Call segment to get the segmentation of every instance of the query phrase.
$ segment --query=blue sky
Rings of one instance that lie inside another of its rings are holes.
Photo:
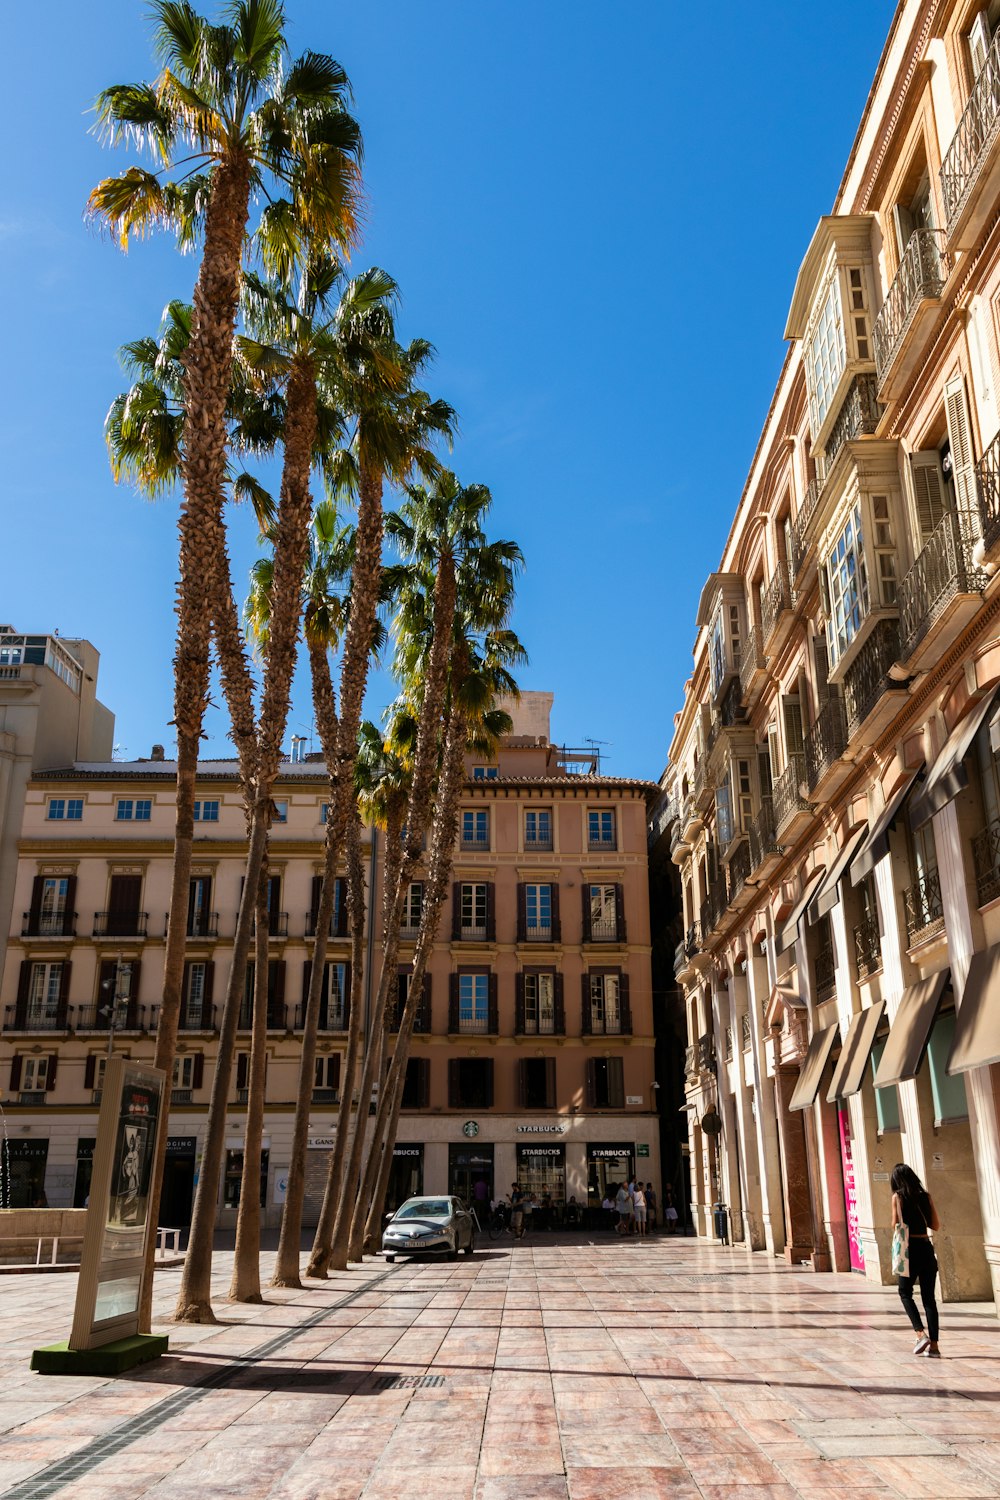
[[[841,0],[836,9],[764,0],[754,8],[572,0],[367,0],[362,6],[288,0],[292,48],[330,51],[349,71],[365,136],[369,228],[354,265],[383,264],[402,286],[401,332],[431,338],[439,353],[428,384],[458,408],[462,427],[453,462],[460,477],[492,487],[494,534],[517,538],[527,558],[515,623],[531,655],[521,685],[554,691],[553,738],[572,745],[599,740],[610,772],[658,777],[690,667],[697,595],[718,560],[784,354],[781,333],[796,271],[818,216],[830,209],[894,9],[893,0]],[[176,503],[148,504],[111,480],[101,431],[107,406],[122,385],[115,352],[123,341],[154,330],[166,301],[189,294],[196,266],[161,237],[121,254],[84,224],[82,210],[91,184],[120,167],[88,132],[88,109],[101,86],[153,75],[145,8],[134,0],[58,1],[41,12],[16,9],[0,113],[8,147],[0,221],[8,352],[0,428],[4,458],[4,545],[0,617],[22,630],[87,635],[102,652],[101,696],[117,714],[117,741],[129,759],[170,738]],[[234,517],[235,566],[245,576],[257,542],[248,516]],[[289,732],[310,730],[306,673],[298,675]],[[211,711],[206,754],[228,755],[224,713]],[[377,715],[390,689],[376,678],[368,710]]]

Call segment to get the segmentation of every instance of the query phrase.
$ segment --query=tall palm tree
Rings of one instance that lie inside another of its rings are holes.
[[[197,756],[208,690],[212,587],[217,575],[226,457],[225,421],[243,249],[251,198],[276,183],[281,190],[269,194],[276,215],[290,199],[317,237],[346,246],[356,237],[361,143],[358,127],[346,110],[349,82],[333,59],[309,53],[287,68],[281,0],[233,0],[222,24],[211,25],[183,0],[153,0],[156,47],[163,65],[156,84],[121,84],[105,89],[96,101],[99,124],[113,145],[131,140],[148,149],[157,163],[154,172],[137,166],[99,184],[90,195],[89,212],[115,232],[122,245],[158,226],[174,227],[188,243],[200,232],[203,248],[195,290],[191,337],[184,361],[184,405],[190,419],[182,462],[184,497],[181,514],[174,718],[178,742],[175,842],[163,992],[154,1062],[169,1075],[176,1049],[185,943],[185,921],[191,865]],[[158,1213],[166,1139],[162,1139],[148,1195],[151,1217]],[[139,1321],[148,1327],[149,1295]],[[184,167],[180,179],[166,176]]]

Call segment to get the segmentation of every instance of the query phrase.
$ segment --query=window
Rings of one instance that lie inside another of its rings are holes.
[[[329,962],[326,966],[326,1029],[338,1031],[346,1030],[348,1014],[348,966],[346,962]]]
[[[429,1060],[410,1058],[407,1063],[401,1105],[404,1110],[426,1109],[429,1102]]]
[[[30,1056],[24,1055],[22,1059],[22,1065],[20,1087],[21,1093],[38,1093],[46,1091],[50,1080],[50,1056]]]
[[[587,815],[588,823],[588,842],[590,850],[599,849],[616,849],[615,815],[613,811],[595,810],[590,810]]]
[[[324,1102],[337,1102],[336,1097],[339,1093],[340,1077],[340,1055],[336,1053],[315,1058],[314,1093],[331,1096]]]
[[[527,1110],[543,1110],[555,1108],[555,1058],[525,1058],[520,1060],[519,1071],[519,1103],[521,1108]]]
[[[730,788],[728,780],[716,789],[716,821],[717,843],[723,849],[727,847],[733,838],[733,825]]]
[[[871,496],[874,542],[875,572],[880,604],[885,607],[894,607],[897,601],[897,585],[896,552],[888,496]]]
[[[193,1053],[174,1057],[172,1076],[172,1089],[192,1090],[194,1083],[195,1057]]]
[[[217,822],[219,818],[219,808],[220,804],[218,800],[210,800],[206,801],[194,801],[194,821],[209,822]]]
[[[590,1029],[593,1034],[619,1034],[621,1030],[620,985],[619,976],[611,974],[592,974],[588,975],[590,991]]]
[[[863,274],[861,268],[850,268],[848,274],[850,305],[856,355],[859,360],[867,361],[871,358],[869,340],[867,312]]]
[[[497,766],[486,766],[480,765],[473,768],[473,779],[479,781],[497,779],[499,775]]]
[[[553,1034],[555,1030],[555,975],[550,973],[529,973],[523,975],[524,997],[524,1019],[523,1026],[525,1034]]]
[[[489,975],[485,973],[459,974],[459,1031],[486,1034],[489,1028]]]
[[[835,390],[846,366],[846,352],[838,276],[833,269],[821,308],[806,342],[805,357],[811,425],[814,436],[821,428],[828,414]]]
[[[470,849],[481,848],[485,849],[489,847],[489,810],[463,810],[461,817],[461,843],[463,848]]]
[[[423,905],[423,882],[410,882],[404,899],[401,929],[405,932],[416,932],[420,927]]]
[[[748,832],[753,820],[753,803],[751,769],[751,764],[749,759],[736,759],[734,770],[735,774],[737,826],[737,832]]]
[[[68,877],[46,877],[42,879],[38,926],[39,934],[55,934],[64,932],[66,906],[69,887]]]
[[[319,820],[322,825],[326,824],[328,820],[330,804],[325,802],[320,804]]]
[[[624,1087],[622,1058],[591,1058],[587,1064],[587,1101],[590,1107],[624,1109]]]
[[[83,799],[50,798],[48,803],[47,812],[47,819],[55,821],[82,821],[83,805]]]
[[[460,937],[466,939],[487,939],[488,886],[484,883],[462,883],[461,888],[461,918]]]
[[[206,971],[207,967],[205,962],[192,962],[187,965],[188,970],[184,1017],[185,1023],[189,1028],[198,1029],[204,1020]]]
[[[550,810],[530,810],[525,812],[525,846],[548,850],[552,849],[552,816]]]
[[[721,608],[716,612],[712,625],[710,643],[710,660],[711,682],[713,694],[717,693],[726,675],[726,656],[723,612]]]
[[[45,963],[31,964],[26,1017],[26,1025],[51,1028],[57,1024],[59,1011],[64,967],[61,962]]]
[[[244,1154],[242,1150],[227,1150],[224,1180],[224,1208],[238,1209],[241,1192]],[[266,1207],[266,1196],[269,1156],[269,1150],[265,1148],[261,1152],[260,1185],[260,1204],[262,1208]]]
[[[5,646],[0,648],[0,667],[13,666],[21,664],[22,660],[22,648],[18,647],[9,647]]]
[[[116,806],[116,821],[149,821],[151,816],[151,799],[118,799]]]
[[[491,1059],[462,1058],[449,1060],[449,1107],[463,1109],[480,1109],[493,1107],[493,1063]]]
[[[589,941],[615,941],[617,937],[617,887],[613,885],[589,885]]]
[[[525,889],[525,913],[526,935],[528,940],[548,941],[552,940],[552,886],[548,884],[526,884]]]
[[[869,595],[862,537],[860,504],[856,504],[827,561],[827,575],[829,595],[831,666],[842,657],[858,633],[862,622],[869,610]]]
[[[212,890],[212,876],[200,876],[191,878],[189,885],[189,892],[187,934],[192,937],[204,937],[212,935],[212,914],[210,910]]]
[[[275,823],[287,823],[288,803],[287,799],[272,800],[273,813],[272,820]]]

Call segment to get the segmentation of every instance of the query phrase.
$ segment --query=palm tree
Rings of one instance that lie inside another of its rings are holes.
[[[184,407],[190,418],[182,460],[184,497],[179,524],[180,562],[174,708],[178,748],[175,843],[163,993],[154,1063],[169,1076],[176,1048],[192,849],[197,754],[208,688],[213,585],[220,569],[218,554],[226,461],[226,412],[243,249],[251,196],[267,190],[268,181],[285,189],[316,237],[346,246],[356,235],[361,145],[359,129],[346,111],[347,77],[332,59],[309,53],[287,69],[281,0],[233,0],[223,24],[211,25],[183,0],[153,0],[157,49],[164,66],[156,83],[114,85],[97,98],[98,121],[112,144],[131,140],[149,149],[157,164],[155,172],[135,166],[99,184],[90,195],[89,212],[114,231],[124,249],[130,238],[160,226],[174,227],[187,243],[200,231],[204,246],[194,296],[191,338],[184,360]],[[149,1193],[150,1215],[157,1216],[166,1138],[162,1138]],[[285,202],[278,192],[269,210],[278,218]],[[149,1326],[148,1295],[139,1324]],[[179,167],[187,168],[178,180],[165,177]]]

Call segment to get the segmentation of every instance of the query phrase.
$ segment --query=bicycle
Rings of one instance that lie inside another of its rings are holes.
[[[521,1219],[521,1231],[518,1235],[513,1227],[513,1212],[510,1203],[498,1203],[489,1221],[488,1228],[489,1238],[494,1241],[498,1239],[508,1230],[516,1238],[521,1238],[530,1233],[532,1224],[532,1215],[529,1211],[523,1213]]]

